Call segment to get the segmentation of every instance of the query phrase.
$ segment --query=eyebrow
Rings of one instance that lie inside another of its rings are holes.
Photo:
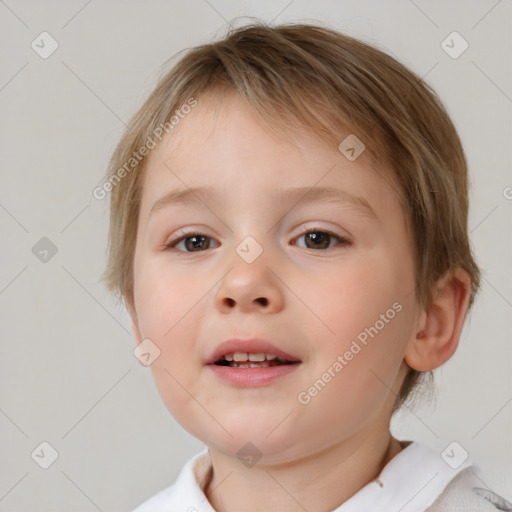
[[[288,204],[293,203],[292,209],[298,202],[307,203],[318,201],[344,205],[348,204],[359,210],[363,214],[377,220],[377,216],[369,203],[364,197],[350,193],[346,191],[330,187],[292,187],[287,189],[278,190],[274,198],[275,201],[281,204]],[[203,202],[219,202],[220,196],[218,190],[208,186],[198,186],[183,189],[179,189],[169,192],[157,200],[153,205],[149,213],[148,218],[155,213],[171,205],[185,205]]]

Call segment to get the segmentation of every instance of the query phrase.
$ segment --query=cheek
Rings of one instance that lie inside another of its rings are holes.
[[[171,294],[161,292],[153,287],[148,295],[142,299],[144,305],[141,314],[144,329],[143,334],[154,342],[160,350],[160,355],[153,362],[150,367],[159,395],[169,412],[194,435],[199,435],[194,430],[196,423],[205,424],[211,419],[206,417],[203,409],[191,398],[197,395],[199,390],[197,380],[198,361],[195,355],[195,342],[198,328],[197,315],[201,315],[202,308],[197,303],[197,297],[192,300],[176,300],[169,298]]]
[[[312,370],[309,376],[312,381],[320,378],[323,373],[337,363],[330,371],[337,375],[328,386],[343,394],[349,389],[352,396],[360,400],[367,395],[370,401],[388,393],[386,386],[392,387],[401,364],[410,329],[410,298],[403,294],[401,282],[391,264],[383,257],[371,261],[360,262],[338,272],[325,281],[323,290],[316,286],[314,293],[309,289],[308,303],[313,311],[319,311],[319,318],[309,336],[315,343]],[[346,403],[350,404],[350,397],[345,397]]]
[[[307,381],[299,400],[307,416],[317,418],[316,428],[320,428],[318,421],[327,429],[329,425],[339,425],[335,429],[338,433],[342,430],[348,435],[375,420],[387,404],[391,405],[399,391],[400,380],[398,377],[403,358],[403,344],[399,341],[404,339],[404,322],[398,315],[407,313],[403,310],[375,334],[374,330],[362,331],[367,338],[347,335],[344,339],[338,338],[338,345],[323,351]]]
[[[135,303],[142,332],[147,337],[151,338],[151,334],[160,339],[167,339],[172,337],[181,320],[189,314],[207,291],[207,286],[192,278],[185,276],[186,272],[178,272],[169,265],[166,266],[164,258],[156,258],[151,260],[142,261],[135,267],[134,290]]]
[[[327,342],[335,346],[342,340],[350,339],[355,337],[366,329],[374,325],[381,315],[392,308],[393,304],[401,301],[401,294],[398,283],[383,258],[375,258],[374,261],[360,261],[352,262],[345,267],[334,269],[320,281],[316,280],[312,286],[311,281],[305,282],[299,287],[301,297],[306,297],[305,302],[312,312],[318,312],[318,321],[315,326],[324,325],[323,333]],[[391,310],[388,316],[394,316],[395,311]]]
[[[191,390],[193,385],[190,367],[197,362],[195,354],[198,325],[197,319],[203,315],[204,304],[201,300],[207,291],[206,286],[201,286],[192,280],[173,272],[171,275],[166,267],[155,262],[149,262],[144,266],[140,264],[135,274],[135,286],[134,295],[140,331],[142,336],[151,340],[160,349],[160,354],[150,366],[161,395],[164,390],[167,397],[172,396],[178,401],[185,395],[180,384]],[[168,406],[169,401],[165,399]]]

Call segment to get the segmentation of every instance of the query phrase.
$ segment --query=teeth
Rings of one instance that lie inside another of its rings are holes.
[[[236,368],[259,368],[273,366],[276,365],[268,361],[250,363],[250,362],[239,363],[232,361],[234,362],[230,362],[229,367]]]
[[[228,354],[224,355],[224,359],[227,361],[244,362],[248,361],[257,362],[271,361],[279,358],[275,355],[266,353],[248,353],[234,352],[236,353]]]

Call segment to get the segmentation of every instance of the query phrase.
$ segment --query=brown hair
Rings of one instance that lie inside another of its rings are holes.
[[[131,311],[133,304],[133,263],[143,174],[147,157],[133,158],[163,127],[172,127],[171,120],[190,99],[212,90],[236,91],[278,137],[289,132],[290,118],[335,147],[341,143],[340,134],[348,129],[365,143],[368,153],[376,159],[389,163],[394,173],[391,181],[399,196],[414,249],[415,277],[417,303],[425,307],[433,301],[436,280],[458,266],[469,274],[472,284],[470,306],[479,287],[480,271],[473,258],[467,232],[468,212],[468,188],[467,165],[462,145],[447,112],[434,92],[423,80],[393,58],[380,50],[328,28],[309,24],[291,24],[272,26],[258,22],[232,30],[221,40],[189,49],[173,68],[164,75],[148,98],[131,120],[110,161],[104,189],[111,193],[108,265],[102,277],[110,291],[122,298]],[[432,377],[431,373],[408,369],[395,406],[395,411],[422,381]]]

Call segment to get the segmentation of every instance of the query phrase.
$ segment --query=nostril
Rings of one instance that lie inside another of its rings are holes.
[[[232,298],[226,297],[224,300],[224,302],[227,306],[231,308],[235,306],[236,305],[236,301]],[[262,305],[265,306],[269,305],[268,304],[268,299],[263,297],[258,298],[254,300],[258,302]]]

